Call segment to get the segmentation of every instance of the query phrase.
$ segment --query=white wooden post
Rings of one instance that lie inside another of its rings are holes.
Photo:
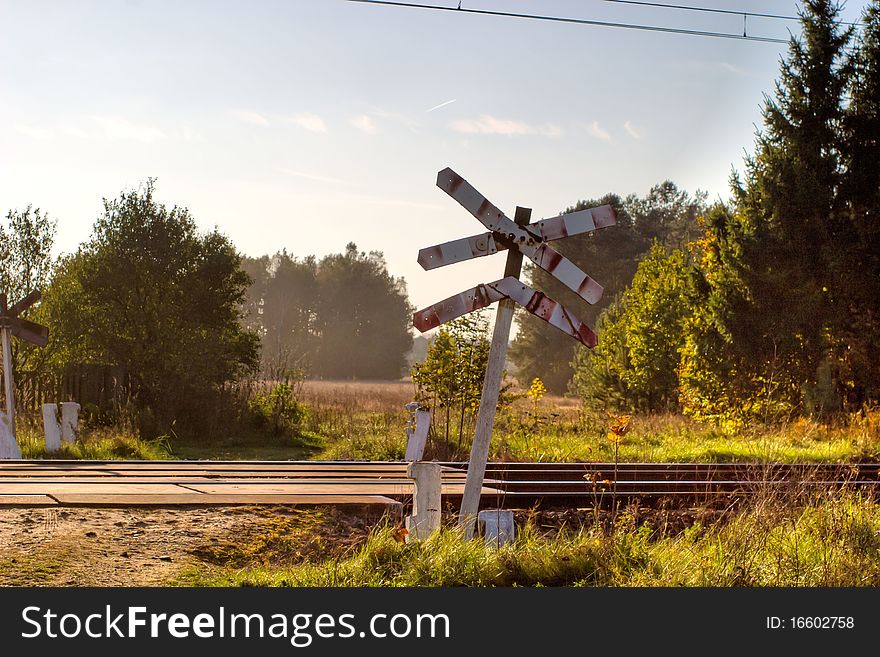
[[[413,515],[406,518],[405,526],[408,532],[406,537],[406,541],[427,539],[435,532],[439,530],[441,521],[441,501],[442,485],[440,464],[433,462],[412,462],[407,467],[407,476],[414,480]]]
[[[0,459],[21,459],[21,453],[17,442],[9,427],[5,414],[0,413]]]
[[[3,364],[3,369],[6,404],[6,417],[14,439],[16,434],[15,425],[15,402],[13,376],[13,369],[11,349],[9,329],[4,326],[0,331],[0,340],[2,340]]]
[[[470,455],[466,483],[461,505],[458,522],[466,539],[472,538],[477,517],[491,438],[498,401],[515,305],[513,300],[507,298],[499,301],[493,335],[475,428],[475,433]],[[522,254],[517,248],[511,248],[508,253],[504,275],[519,278],[522,264]],[[519,226],[528,225],[532,209],[517,207],[514,219]]]
[[[3,368],[6,402],[6,414],[0,417],[0,459],[21,459],[21,453],[16,439],[15,428],[14,399],[14,388],[12,374],[12,363],[9,328],[0,328],[0,339],[2,341]]]
[[[78,423],[79,419],[80,404],[73,402],[61,402],[61,438],[62,442],[74,442],[77,438],[79,427]]]
[[[60,449],[62,436],[61,429],[58,419],[58,408],[57,404],[51,403],[42,404],[42,412],[44,428],[45,442],[46,452],[51,453],[57,452]]]
[[[419,461],[422,459],[430,426],[431,419],[431,415],[429,411],[419,409],[417,408],[411,409],[414,413],[414,421],[412,425],[407,427],[407,444],[405,458],[406,461]],[[406,405],[409,409],[410,404]]]

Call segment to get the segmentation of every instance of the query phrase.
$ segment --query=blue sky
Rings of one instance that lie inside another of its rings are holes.
[[[580,199],[610,192],[644,194],[651,185],[669,178],[684,188],[726,198],[729,173],[752,146],[763,94],[771,90],[786,46],[354,4],[338,0],[227,2],[143,0],[67,2],[0,0],[0,211],[37,205],[58,220],[58,250],[69,251],[88,238],[102,201],[155,176],[161,201],[187,206],[203,229],[219,228],[247,255],[286,251],[297,256],[338,252],[351,240],[364,250],[383,250],[393,274],[406,278],[413,303],[420,307],[502,274],[503,255],[424,273],[415,261],[418,248],[478,232],[478,223],[434,186],[437,171],[450,165],[510,215],[517,204],[534,208],[533,219],[552,215]],[[736,32],[742,29],[741,18],[622,6],[596,0],[464,0],[467,7]],[[703,0],[702,6],[793,14],[797,5],[789,0]],[[798,25],[750,18],[749,33],[783,38]],[[864,2],[850,2],[844,16],[855,21]]]

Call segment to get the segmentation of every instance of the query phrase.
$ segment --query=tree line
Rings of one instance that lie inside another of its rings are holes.
[[[524,380],[543,373],[558,389],[567,384],[587,400],[606,406],[651,411],[680,410],[699,418],[739,426],[754,419],[772,420],[798,413],[826,414],[859,409],[880,402],[880,4],[869,5],[859,29],[842,24],[837,3],[826,0],[807,0],[802,11],[803,35],[792,38],[773,94],[764,99],[762,128],[757,133],[754,152],[747,157],[743,173],[731,176],[732,199],[688,211],[660,207],[653,220],[640,213],[645,206],[613,198],[597,199],[617,205],[622,220],[619,227],[572,242],[570,257],[586,264],[599,281],[610,281],[611,298],[598,316],[599,346],[592,353],[580,348],[569,362],[566,351],[550,346],[559,338],[524,316],[514,352]],[[532,270],[532,280],[546,289],[553,285],[544,273]],[[624,287],[617,282],[633,271],[633,279]],[[559,357],[539,356],[544,348]],[[631,244],[630,259],[621,248]]]
[[[519,330],[510,353],[526,387],[538,376],[556,393],[569,390],[605,407],[649,411],[683,411],[698,418],[735,424],[797,413],[832,413],[878,403],[880,393],[880,2],[870,4],[858,29],[841,24],[838,6],[830,0],[808,0],[803,6],[803,35],[792,38],[774,93],[765,99],[762,126],[742,174],[732,175],[730,200],[709,204],[701,191],[692,195],[666,180],[642,196],[613,194],[577,202],[569,211],[610,202],[619,215],[617,227],[562,241],[560,250],[606,286],[602,303],[589,308],[539,268],[525,269],[532,285],[570,307],[599,330],[597,349],[575,348],[568,338],[529,314],[518,313]],[[286,253],[244,258],[219,231],[200,232],[187,208],[159,204],[153,180],[107,201],[90,238],[73,253],[52,257],[55,223],[33,207],[10,212],[0,230],[0,286],[13,301],[39,286],[45,301],[26,316],[51,328],[49,347],[40,350],[15,341],[14,366],[23,377],[56,376],[71,364],[122,366],[132,379],[137,411],[158,432],[187,423],[197,425],[228,384],[256,376],[287,380],[293,370],[324,378],[397,378],[405,372],[405,356],[412,346],[410,305],[404,281],[391,275],[380,252],[360,252],[355,244],[334,255],[295,257]],[[444,388],[424,380],[430,366],[416,372],[428,390]],[[473,405],[464,400],[458,414],[459,426]]]
[[[74,252],[56,258],[52,253],[57,224],[37,208],[9,212],[0,229],[0,286],[14,302],[36,287],[43,290],[43,302],[28,312],[27,317],[50,327],[50,344],[41,349],[13,340],[13,359],[19,398],[36,379],[58,380],[72,366],[113,366],[126,373],[126,399],[138,428],[146,435],[203,430],[225,414],[223,388],[247,378],[270,377],[283,381],[304,376],[347,378],[398,378],[404,373],[405,357],[413,342],[408,329],[410,308],[403,280],[390,276],[381,252],[362,253],[351,243],[342,254],[298,260],[283,253],[259,258],[244,258],[219,231],[200,232],[186,207],[168,207],[155,200],[155,181],[149,180],[138,189],[123,192],[116,198],[107,200],[89,239]]]

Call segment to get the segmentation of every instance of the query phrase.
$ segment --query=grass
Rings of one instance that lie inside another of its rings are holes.
[[[45,441],[40,429],[32,428],[19,432],[19,441],[23,459],[104,460],[165,460],[174,458],[169,443],[164,439],[149,441],[141,439],[132,433],[110,428],[102,428],[94,430],[78,438],[76,442],[63,444],[59,451],[52,453],[46,453]]]
[[[173,437],[163,441],[142,441],[131,430],[106,428],[89,432],[82,440],[54,455],[46,455],[42,445],[42,429],[32,422],[20,428],[23,455],[28,458],[158,459],[169,458],[239,460],[401,460],[406,450],[405,431],[409,415],[403,406],[412,399],[415,392],[411,382],[305,382],[300,400],[308,410],[297,434],[275,436],[249,425],[231,426],[221,439],[211,441]],[[836,420],[832,425],[804,419],[768,427],[758,425],[733,434],[677,415],[635,416],[631,431],[621,440],[619,457],[622,462],[846,462],[880,459],[880,412],[874,411]],[[522,398],[498,414],[491,446],[493,460],[605,462],[613,459],[613,445],[607,439],[608,417],[603,413],[584,410],[576,399],[546,396],[536,404]],[[425,457],[443,460],[467,460],[469,445],[447,445],[430,437]]]
[[[838,462],[876,460],[880,455],[880,413],[876,412],[840,419],[834,425],[803,419],[770,427],[757,426],[733,434],[676,414],[637,416],[632,420],[632,430],[620,441],[620,461],[703,462]],[[304,400],[310,409],[306,430],[323,438],[324,447],[313,456],[320,459],[400,460],[405,452],[405,431],[408,415],[403,407],[415,394],[410,383],[309,383],[304,388]],[[493,460],[530,461],[611,461],[614,447],[607,439],[608,418],[604,413],[585,411],[576,399],[548,396],[535,405],[524,399],[517,399],[511,408],[499,413],[491,447]],[[467,445],[459,455],[431,439],[428,444],[428,457],[444,460],[467,459]]]
[[[675,415],[636,416],[632,423],[632,429],[620,442],[620,460],[626,462],[740,462],[744,461],[773,462],[836,462],[876,460],[880,451],[880,428],[877,415],[867,422],[854,418],[835,427],[808,420],[768,427],[757,427],[733,434]],[[511,429],[512,422],[508,420],[507,431],[502,430],[494,447],[494,458],[518,461],[609,461],[613,459],[613,444],[607,440],[607,418],[597,414],[581,413],[577,416],[559,417],[533,431]]]
[[[553,535],[543,534],[533,523],[520,530],[514,544],[495,548],[480,540],[464,541],[454,529],[446,529],[425,542],[404,544],[396,540],[394,527],[385,526],[372,532],[361,546],[346,556],[331,558],[312,555],[294,563],[258,563],[215,570],[195,569],[186,573],[178,583],[202,586],[697,586],[880,586],[880,507],[872,500],[852,492],[834,493],[797,507],[787,500],[764,498],[725,521],[706,526],[697,522],[676,533],[625,517],[611,533],[589,528],[563,530]]]

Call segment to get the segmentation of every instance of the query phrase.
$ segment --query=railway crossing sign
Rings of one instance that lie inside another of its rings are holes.
[[[3,375],[5,388],[6,406],[6,420],[12,445],[0,445],[0,451],[12,458],[20,458],[20,452],[15,441],[15,405],[11,345],[10,336],[14,336],[32,344],[42,347],[47,344],[49,331],[46,327],[19,317],[24,311],[40,301],[42,294],[38,291],[33,291],[16,303],[9,307],[6,293],[0,294],[0,337],[2,341]],[[0,436],[0,443],[4,438]]]
[[[414,313],[413,326],[424,332],[465,314],[499,302],[476,427],[459,521],[467,538],[472,536],[478,508],[506,352],[515,303],[591,349],[598,343],[595,332],[562,305],[521,282],[519,278],[523,256],[547,272],[589,304],[594,304],[602,298],[603,287],[547,243],[616,224],[616,216],[612,206],[606,205],[564,214],[529,224],[531,210],[518,207],[513,221],[452,169],[446,168],[438,173],[437,186],[473,215],[489,232],[421,249],[418,258],[419,264],[427,270],[508,250],[508,257],[503,279],[479,285]]]

